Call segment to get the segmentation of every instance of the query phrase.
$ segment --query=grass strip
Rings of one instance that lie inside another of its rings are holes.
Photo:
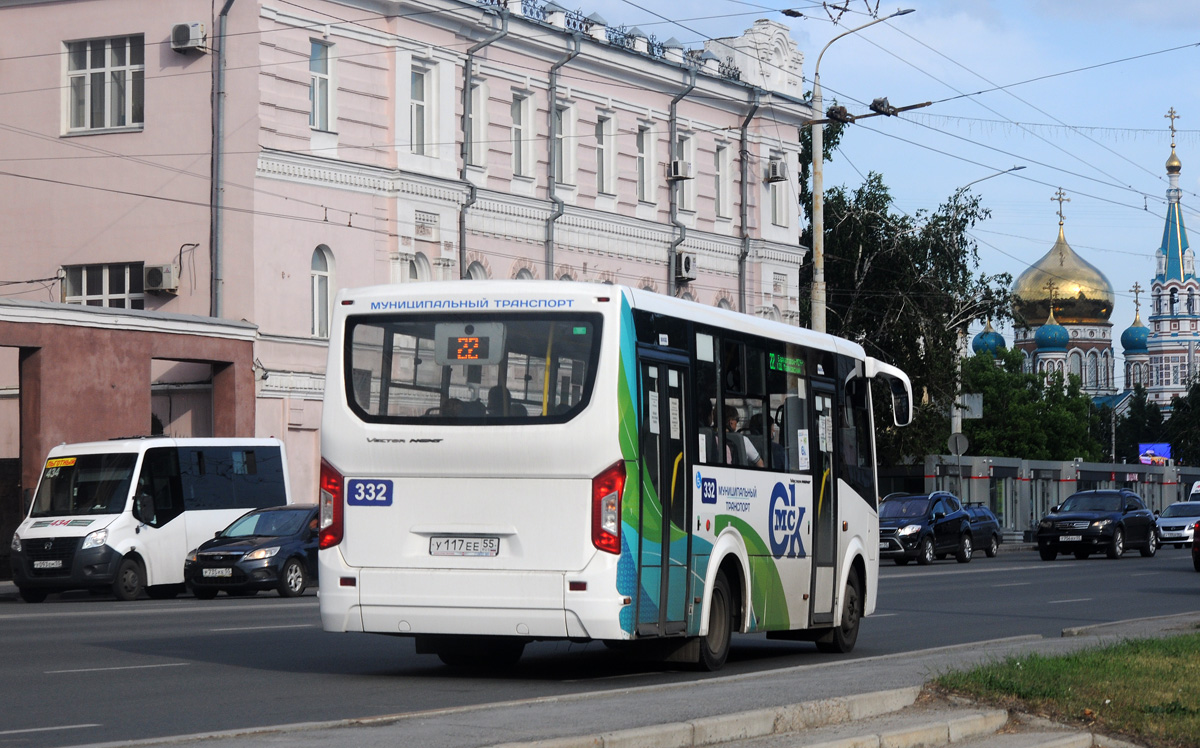
[[[1120,736],[1152,748],[1200,748],[1200,633],[1167,638],[1130,640],[1116,644],[1059,656],[1026,655],[1013,657],[968,671],[945,674],[934,681],[935,688],[983,702],[1036,714],[1111,736]]]

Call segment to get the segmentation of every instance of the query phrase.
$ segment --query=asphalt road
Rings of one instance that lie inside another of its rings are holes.
[[[0,642],[6,677],[0,681],[0,746],[62,746],[398,713],[697,680],[713,677],[622,657],[597,644],[535,643],[515,671],[489,676],[452,670],[431,656],[415,655],[411,640],[377,636],[324,634],[318,625],[316,597],[285,600],[272,596],[121,603],[84,594],[53,596],[40,606],[18,602],[10,587],[0,587]],[[1133,552],[1118,561],[1061,559],[1042,563],[1034,552],[1011,552],[961,565],[950,559],[927,567],[882,565],[877,614],[865,621],[853,658],[867,658],[948,645],[1032,634],[1057,637],[1062,628],[1200,610],[1200,575],[1192,569],[1189,552],[1171,548],[1148,560]],[[738,637],[723,676],[834,662],[839,657],[819,654],[810,644],[769,642],[759,636]]]

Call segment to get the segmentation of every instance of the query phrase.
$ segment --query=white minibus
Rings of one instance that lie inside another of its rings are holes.
[[[22,600],[41,603],[50,592],[74,589],[110,590],[121,600],[134,600],[144,589],[153,598],[171,598],[184,589],[184,562],[186,554],[250,509],[291,503],[284,443],[274,438],[184,438],[150,437],[58,445],[48,455],[27,517],[18,527],[12,539],[12,572]]]

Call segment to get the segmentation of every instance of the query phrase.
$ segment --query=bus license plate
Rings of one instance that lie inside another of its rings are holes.
[[[457,536],[435,536],[430,539],[430,556],[478,556],[489,557],[498,555],[499,547],[499,537]]]
[[[41,560],[33,562],[33,569],[45,569],[62,568],[62,560]]]
[[[1058,538],[1060,542],[1077,542],[1082,540],[1082,535],[1062,535]]]
[[[202,577],[232,577],[232,568],[204,568],[202,571]]]

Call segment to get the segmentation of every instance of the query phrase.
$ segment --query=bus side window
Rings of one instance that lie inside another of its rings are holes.
[[[176,448],[154,448],[146,451],[137,484],[134,507],[136,518],[145,523],[157,527],[163,526],[181,514],[184,508],[180,488],[180,476],[178,454]]]
[[[873,441],[871,429],[871,417],[868,393],[869,384],[865,379],[857,377],[847,381],[842,401],[841,438],[843,476],[849,485],[870,504],[874,505],[877,498],[874,471]]]
[[[717,368],[714,359],[714,336],[703,333],[697,333],[697,348],[695,373],[696,387],[696,397],[695,401],[697,432],[695,439],[697,450],[697,462],[712,464],[722,464],[726,460],[718,458],[719,452],[718,431],[720,419],[716,409],[719,402]]]

